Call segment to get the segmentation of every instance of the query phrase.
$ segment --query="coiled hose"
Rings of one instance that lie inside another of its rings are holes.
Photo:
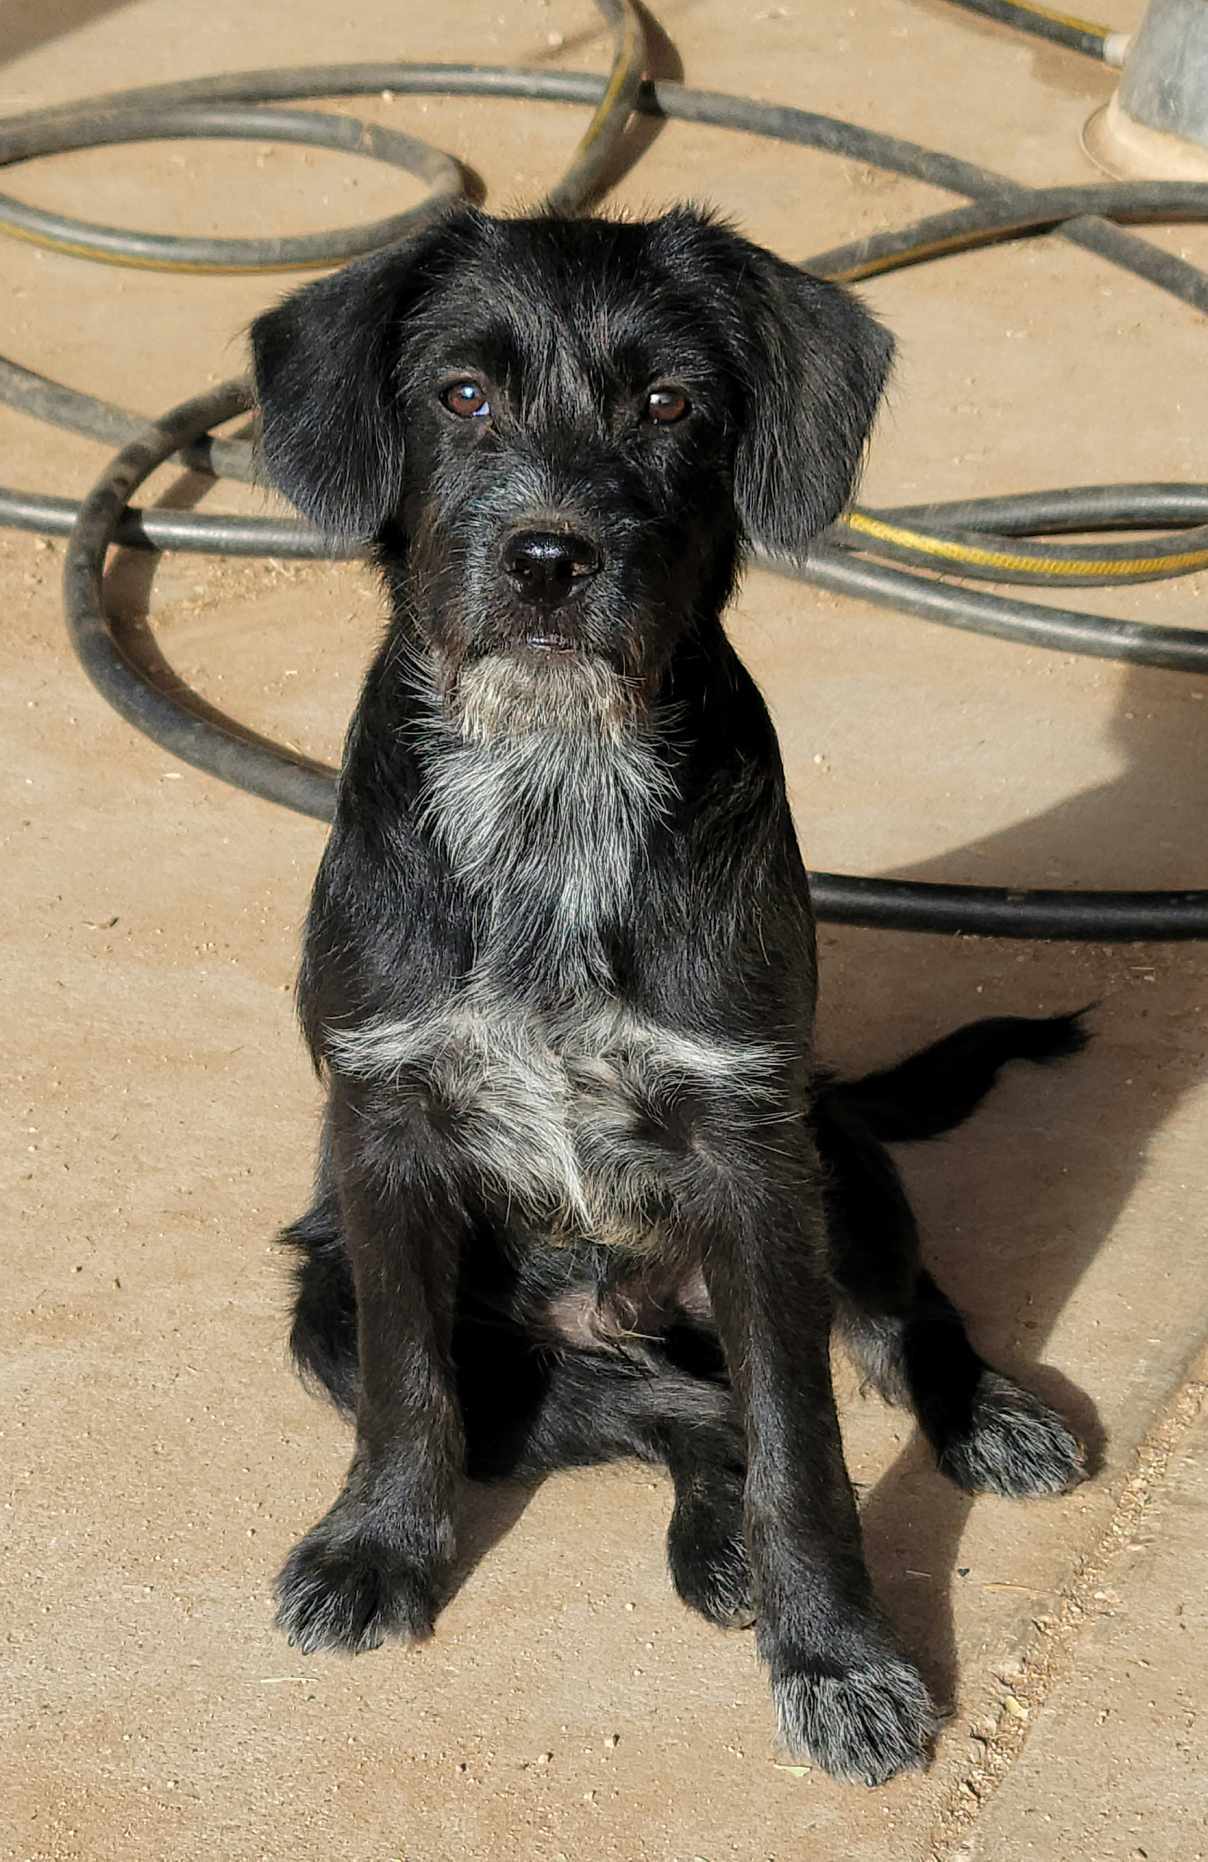
[[[66,220],[0,196],[0,231],[105,262],[178,270],[271,270],[332,263],[396,237],[461,188],[460,172],[452,159],[420,142],[341,117],[247,107],[300,98],[380,92],[501,96],[588,105],[593,118],[549,200],[565,211],[583,207],[601,185],[619,152],[632,112],[738,130],[855,159],[965,195],[973,204],[813,257],[805,269],[849,282],[1000,239],[1051,230],[1203,311],[1208,310],[1208,274],[1124,231],[1123,223],[1208,219],[1208,185],[1145,184],[1029,190],[953,156],[818,114],[642,78],[646,46],[632,0],[596,0],[613,33],[610,76],[455,65],[364,64],[241,73],[131,91],[0,121],[0,165],[63,149],[170,134],[281,137],[361,152],[407,168],[429,181],[428,200],[385,223],[297,240],[249,241],[164,238]],[[806,569],[770,562],[771,568],[945,624],[1044,647],[1181,671],[1208,672],[1208,635],[1046,606],[933,579],[937,572],[1049,587],[1146,580],[1208,567],[1208,485],[1129,485],[850,513],[816,548]],[[70,534],[64,596],[72,641],[91,679],[125,717],[183,760],[268,799],[327,820],[333,809],[335,772],[218,716],[178,681],[170,692],[125,658],[111,631],[102,602],[102,571],[110,545],[324,558],[340,553],[306,524],[135,510],[127,500],[154,467],[175,454],[194,467],[250,481],[253,455],[246,441],[211,439],[208,430],[250,407],[242,382],[196,397],[155,423],[0,359],[0,400],[61,427],[126,444],[81,505],[33,493],[0,490],[0,524]],[[1027,891],[815,874],[812,885],[820,919],[911,930],[1096,940],[1208,937],[1208,892]],[[1047,539],[1065,530],[1171,530],[1157,542],[1062,545]]]

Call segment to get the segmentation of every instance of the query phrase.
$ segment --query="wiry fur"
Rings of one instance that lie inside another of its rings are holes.
[[[940,1719],[915,1668],[888,1649],[886,1653],[854,1668],[796,1667],[772,1675],[772,1691],[781,1736],[789,1753],[808,1752],[833,1776],[851,1782],[878,1786],[901,1771],[923,1765]]]
[[[1079,1447],[1054,1413],[984,1363],[920,1260],[912,1213],[882,1139],[929,1136],[968,1113],[1008,1058],[1043,1059],[1076,1046],[1074,1023],[982,1023],[890,1071],[847,1086],[821,1076],[812,1051],[816,961],[809,898],[768,711],[722,632],[721,617],[748,542],[800,556],[848,498],[889,364],[890,339],[849,293],[804,275],[690,208],[644,223],[492,219],[460,208],[401,245],[308,286],[257,321],[253,335],[267,470],[303,511],[335,532],[372,541],[391,602],[391,628],[367,675],[347,742],[335,824],[314,889],[299,990],[302,1022],[329,1095],[314,1205],[287,1235],[299,1262],[292,1342],[299,1365],[356,1419],[356,1454],[336,1504],[293,1550],[279,1578],[280,1623],[305,1648],[361,1649],[429,1631],[449,1578],[460,1475],[527,1474],[629,1454],[668,1467],[676,1490],[667,1554],[678,1593],[716,1623],[756,1621],[786,1741],[841,1776],[883,1779],[924,1758],[936,1719],[918,1672],[897,1649],[872,1597],[830,1389],[828,1343],[835,1319],[871,1383],[912,1408],[945,1470],[968,1489],[1048,1493],[1080,1475]]]
[[[490,654],[462,670],[451,695],[450,707],[465,740],[473,744],[511,744],[531,751],[546,748],[550,736],[572,743],[596,743],[602,752],[623,750],[631,731],[640,725],[643,707],[636,685],[603,660],[569,655],[515,652]],[[639,740],[651,741],[651,734],[638,730]]]
[[[581,986],[606,987],[610,971],[605,935],[630,909],[635,887],[640,886],[649,830],[669,809],[674,789],[656,727],[634,718],[627,680],[595,659],[533,668],[531,655],[490,655],[461,676],[453,712],[460,731],[435,721],[425,740],[428,823],[475,912],[480,948],[478,988],[488,965],[505,974],[529,955],[534,922],[543,925],[542,965]]]
[[[775,1111],[783,1057],[773,1044],[711,1041],[642,1022],[603,996],[553,1013],[517,1015],[495,992],[490,974],[472,977],[444,1007],[436,1006],[423,1022],[371,1022],[328,1036],[327,1057],[345,1076],[387,1083],[395,1094],[422,1093],[447,1128],[457,1167],[468,1171],[505,1205],[508,1225],[543,1226],[549,1240],[609,1241],[642,1251],[666,1236],[677,1190],[692,1171],[692,1125],[701,1102],[718,1098]]]

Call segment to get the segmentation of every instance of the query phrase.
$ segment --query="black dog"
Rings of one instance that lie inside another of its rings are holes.
[[[890,338],[855,300],[687,209],[644,224],[489,217],[461,208],[397,247],[306,287],[254,325],[266,467],[296,505],[330,531],[371,541],[392,601],[392,624],[366,680],[347,743],[335,825],[315,887],[299,990],[305,1030],[330,1094],[315,1204],[289,1237],[302,1251],[293,1344],[299,1361],[356,1417],[356,1451],[343,1493],[284,1566],[279,1621],[304,1648],[360,1649],[429,1632],[449,1574],[461,1473],[530,1472],[628,1454],[667,1464],[676,1486],[669,1561],[679,1594],[717,1622],[757,1622],[785,1740],[840,1776],[880,1781],[924,1757],[936,1715],[872,1597],[830,1389],[828,1341],[836,1315],[872,1382],[913,1407],[946,1472],[972,1492],[1048,1493],[1078,1477],[1080,1448],[1058,1416],[978,1359],[953,1308],[921,1268],[911,1214],[880,1140],[929,1136],[961,1119],[1012,1055],[1046,1058],[1079,1045],[1076,1021],[982,1023],[880,1078],[842,1087],[818,1078],[812,1050],[816,959],[810,903],[769,715],[719,621],[747,543],[798,556],[847,501],[891,357]]]

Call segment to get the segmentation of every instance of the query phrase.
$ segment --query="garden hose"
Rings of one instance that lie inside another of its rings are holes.
[[[133,119],[113,108],[51,113],[23,126],[0,122],[0,165],[67,150],[155,139],[229,138],[260,141],[288,141],[368,156],[411,172],[431,182],[429,197],[419,206],[359,228],[273,240],[208,239],[132,233],[52,214],[0,193],[0,231],[67,255],[132,267],[192,273],[288,271],[328,265],[358,256],[401,238],[437,204],[460,196],[462,175],[455,161],[422,141],[341,115],[178,103],[158,106],[143,102]]]
[[[102,583],[108,549],[115,539],[131,494],[160,465],[196,436],[253,406],[250,383],[236,380],[204,393],[144,429],[116,457],[80,508],[67,550],[64,571],[65,610],[73,648],[94,685],[122,716],[181,760],[259,796],[303,813],[330,820],[334,804],[335,772],[297,752],[291,752],[220,716],[189,692],[187,699],[138,674],[115,640],[104,604]]]
[[[237,380],[195,398],[149,426],[118,455],[83,502],[68,546],[64,574],[65,603],[73,645],[92,682],[125,718],[183,761],[255,794],[302,813],[330,821],[335,805],[336,772],[298,753],[277,745],[211,711],[203,702],[157,684],[124,657],[112,631],[103,602],[103,567],[131,497],[148,475],[201,432],[246,410],[252,404],[249,383]],[[813,873],[810,882],[817,915],[828,921],[892,929],[944,931],[1033,938],[1164,939],[1204,935],[1208,928],[1205,895],[1189,892],[1121,892],[1029,891],[902,881]]]
[[[574,103],[594,109],[589,128],[549,198],[561,211],[577,211],[605,184],[634,112],[736,130],[834,153],[963,194],[973,204],[806,259],[805,269],[856,280],[999,240],[1051,232],[1164,289],[1195,309],[1208,310],[1208,274],[1124,230],[1126,223],[1208,220],[1208,185],[1161,183],[1030,190],[958,158],[815,113],[643,79],[644,41],[631,0],[596,0],[612,31],[614,58],[610,76],[474,66],[366,64],[243,73],[129,91],[0,122],[0,165],[57,149],[161,134],[175,111],[178,133],[272,135],[281,119],[294,139],[355,138],[358,149],[409,168],[430,182],[429,198],[386,225],[417,224],[461,185],[453,159],[409,137],[391,137],[346,118],[243,107],[290,100],[381,92],[493,96]],[[1155,579],[1208,566],[1208,485],[1128,485],[852,512],[821,541],[805,568],[772,561],[775,570],[946,624],[1047,648],[1201,674],[1208,671],[1208,634],[1060,609],[935,579],[938,572],[1051,587]],[[61,533],[76,515],[65,575],[69,627],[88,674],[127,719],[194,765],[301,812],[330,818],[335,773],[241,729],[174,679],[170,690],[124,656],[104,613],[100,579],[112,543],[279,556],[345,556],[304,523],[131,510],[126,502],[150,469],[176,454],[194,466],[252,481],[254,458],[245,439],[210,439],[208,429],[248,409],[245,383],[200,396],[149,426],[136,415],[0,359],[0,399],[58,425],[125,445],[83,505],[34,493],[0,491],[0,523]],[[1110,939],[1208,936],[1208,892],[1038,892],[822,875],[812,879],[819,918],[865,925],[1012,936]],[[8,226],[12,204],[0,199],[0,228],[61,248],[65,225],[89,257],[177,269],[279,269],[290,241],[170,240],[56,219],[23,206],[19,229]],[[327,263],[361,249],[379,227],[309,237],[305,264]],[[1054,544],[1060,532],[1132,529],[1174,533],[1142,543]]]
[[[1027,0],[952,0],[965,10],[1099,60],[1112,62],[1110,49],[1112,40],[1122,37],[1105,25],[1032,4]]]

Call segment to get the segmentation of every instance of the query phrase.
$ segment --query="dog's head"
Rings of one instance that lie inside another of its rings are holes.
[[[890,361],[891,338],[848,292],[802,273],[699,212],[682,208],[644,224],[555,218],[495,219],[463,206],[403,243],[303,288],[254,323],[253,344],[267,471],[300,510],[332,534],[373,541],[449,695],[488,660],[533,694],[556,664],[587,664],[649,694],[679,637],[726,601],[743,544],[798,558],[848,501]]]

